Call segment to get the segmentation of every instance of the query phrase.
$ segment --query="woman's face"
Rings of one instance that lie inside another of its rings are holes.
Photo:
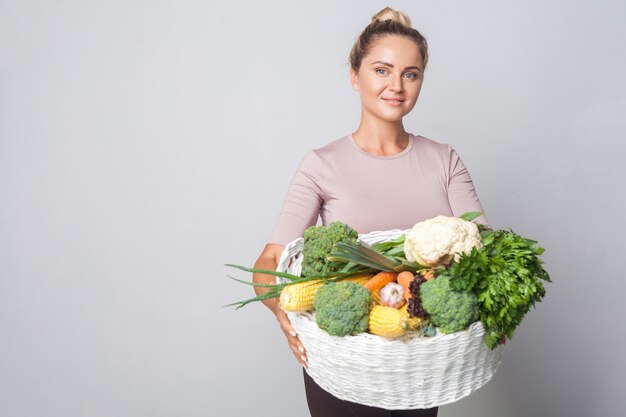
[[[356,73],[351,67],[350,72],[353,88],[359,92],[364,112],[371,116],[386,121],[398,121],[412,110],[417,100],[422,85],[424,65],[417,45],[410,39],[395,35],[387,35],[375,41],[367,55],[363,58],[360,69]]]

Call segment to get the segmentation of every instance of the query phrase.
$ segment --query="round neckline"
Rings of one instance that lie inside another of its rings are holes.
[[[387,160],[398,158],[403,156],[410,152],[413,146],[414,142],[414,138],[413,134],[409,133],[409,140],[408,144],[404,150],[396,154],[392,155],[382,156],[384,155],[375,155],[367,152],[360,147],[353,138],[352,133],[347,136],[349,141],[357,151],[363,155],[374,159]]]

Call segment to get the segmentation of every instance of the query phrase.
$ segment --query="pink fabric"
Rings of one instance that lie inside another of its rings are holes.
[[[291,182],[280,214],[268,242],[284,245],[301,236],[307,227],[315,225],[320,215],[324,226],[334,221],[341,221],[348,224],[360,233],[367,233],[378,230],[405,229],[411,228],[417,222],[439,215],[457,216],[470,211],[484,211],[477,195],[470,176],[459,156],[449,145],[439,143],[424,137],[410,134],[408,147],[399,154],[388,156],[378,156],[364,152],[349,135],[331,142],[325,146],[306,152]],[[485,215],[477,220],[488,224]]]

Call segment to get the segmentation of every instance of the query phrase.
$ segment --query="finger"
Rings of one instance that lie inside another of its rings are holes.
[[[307,359],[305,355],[295,346],[290,344],[290,346],[294,355],[298,361],[303,367],[307,367]]]
[[[287,338],[289,344],[296,353],[296,351],[298,352],[305,357],[306,357],[306,350],[304,346],[300,340],[296,335],[295,337],[295,331],[292,335],[291,333],[286,333]]]
[[[296,350],[302,355],[306,357],[306,349],[305,349],[303,344],[297,339],[295,340],[290,340],[289,343],[293,350],[296,351]]]
[[[286,335],[289,336],[293,337],[297,337],[297,333],[288,320],[286,321],[280,321],[280,324],[281,328]]]
[[[292,350],[296,356],[300,359],[305,362],[307,361],[306,351],[303,345],[293,329],[285,333],[289,344]]]
[[[288,318],[285,316],[278,319],[281,327],[284,333],[292,337],[297,337],[297,334],[291,323]]]
[[[305,367],[307,366],[307,361],[306,352],[302,344],[297,336],[297,334],[290,321],[287,315],[278,313],[276,317],[282,329],[286,336],[291,349],[294,355],[300,364]]]

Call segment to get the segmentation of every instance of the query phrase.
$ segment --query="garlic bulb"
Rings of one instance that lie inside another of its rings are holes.
[[[405,302],[404,297],[404,288],[399,284],[395,282],[392,282],[385,285],[380,291],[380,302],[382,305],[391,307],[395,308],[399,308]]]

